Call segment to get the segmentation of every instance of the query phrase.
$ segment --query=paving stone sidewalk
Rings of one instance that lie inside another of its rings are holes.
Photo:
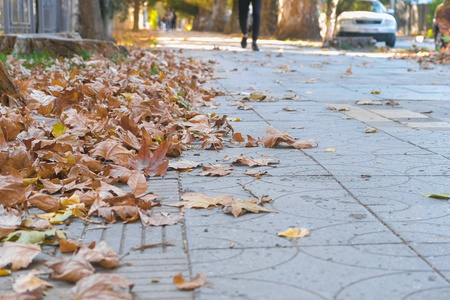
[[[226,93],[217,98],[217,108],[204,111],[241,119],[231,123],[236,131],[256,137],[264,137],[266,126],[271,125],[300,139],[313,139],[320,145],[316,148],[303,150],[287,148],[226,148],[220,152],[195,149],[183,153],[182,158],[209,164],[223,163],[223,157],[241,154],[255,158],[268,157],[280,160],[278,165],[257,168],[270,174],[259,179],[244,175],[247,167],[235,166],[232,174],[224,177],[200,177],[198,171],[178,173],[172,170],[164,179],[150,179],[150,189],[162,198],[164,204],[176,203],[183,192],[203,192],[210,195],[230,194],[239,199],[267,196],[274,200],[265,206],[274,213],[246,214],[237,218],[218,210],[186,210],[184,222],[175,226],[143,228],[140,222],[125,224],[117,223],[107,229],[96,230],[97,224],[87,224],[76,220],[66,227],[74,237],[86,242],[105,240],[120,254],[122,266],[113,272],[134,281],[134,299],[359,299],[450,299],[450,293],[450,208],[447,202],[424,197],[423,194],[450,192],[450,149],[448,139],[450,132],[450,67],[437,65],[431,70],[420,69],[417,61],[390,59],[378,54],[346,53],[296,46],[278,42],[260,41],[261,53],[239,49],[239,40],[172,38],[159,43],[161,48],[183,50],[183,55],[215,63],[215,79],[207,84]],[[177,290],[172,283],[173,276],[180,272],[186,277],[194,277],[196,273],[207,274],[207,284],[193,292]],[[253,110],[240,110],[231,103],[255,92],[266,93],[272,101],[252,102]],[[310,236],[296,240],[278,237],[277,233],[291,227],[301,227],[310,229]],[[72,285],[61,283],[48,294],[47,299],[59,299]],[[170,241],[175,245],[134,251],[136,246]],[[9,291],[14,278],[0,278],[0,292]],[[363,106],[354,104],[363,99],[382,101],[382,105]],[[179,212],[176,208],[163,206],[156,211]],[[378,129],[378,133],[364,133],[368,126]],[[43,255],[36,261],[36,265],[49,258]],[[398,102],[398,106],[383,104],[390,100]]]

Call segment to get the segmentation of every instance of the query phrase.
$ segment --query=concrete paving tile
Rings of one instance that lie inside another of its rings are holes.
[[[298,294],[310,299],[384,299],[393,298],[398,299],[411,292],[444,285],[445,281],[438,277],[429,278],[435,275],[423,261],[412,255],[412,251],[404,245],[380,245],[374,251],[370,252],[374,247],[360,248],[344,246],[283,248],[232,250],[197,250],[191,251],[192,266],[194,273],[208,273],[210,285],[198,291],[198,299],[208,299],[208,295],[219,294],[224,295],[226,300],[239,295],[242,299],[253,299],[257,296],[263,297],[257,299],[271,299],[275,295],[275,299],[298,299]],[[369,288],[371,281],[377,286],[383,286],[383,289]],[[228,261],[239,261],[236,265],[231,266]],[[260,293],[261,289],[266,293],[267,297]]]

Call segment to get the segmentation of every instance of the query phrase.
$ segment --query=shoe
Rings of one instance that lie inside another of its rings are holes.
[[[244,48],[248,47],[247,46],[247,37],[242,37],[241,43],[241,47]]]
[[[259,48],[255,42],[253,43],[252,44],[252,50],[255,51],[259,51]]]

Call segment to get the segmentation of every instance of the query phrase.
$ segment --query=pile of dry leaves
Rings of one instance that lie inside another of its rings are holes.
[[[181,217],[152,213],[151,208],[160,203],[156,201],[158,196],[149,192],[147,177],[165,175],[169,166],[169,157],[176,157],[194,145],[206,149],[223,149],[226,135],[233,133],[227,142],[244,147],[255,147],[262,143],[268,148],[283,143],[298,149],[316,147],[315,141],[297,141],[288,134],[269,127],[266,136],[262,140],[248,136],[247,141],[239,134],[235,133],[226,116],[201,114],[196,108],[203,106],[210,106],[219,92],[202,86],[212,70],[208,65],[178,56],[171,52],[132,50],[127,58],[116,62],[100,57],[93,57],[87,60],[78,57],[57,59],[49,66],[38,65],[29,69],[24,67],[24,61],[9,56],[7,65],[22,95],[20,100],[13,95],[3,94],[0,110],[0,237],[5,242],[0,250],[0,272],[6,273],[26,267],[41,250],[37,244],[50,244],[65,247],[70,243],[71,250],[77,254],[71,258],[47,265],[54,270],[51,278],[77,282],[73,295],[92,292],[93,286],[102,286],[107,292],[115,287],[128,288],[133,285],[124,279],[120,281],[112,275],[96,275],[90,262],[109,268],[118,266],[116,254],[106,244],[84,245],[66,239],[66,233],[53,229],[52,225],[62,224],[73,216],[88,221],[91,216],[102,217],[107,224],[118,220],[128,222],[140,219],[144,225],[158,226],[175,224]],[[204,207],[219,206],[237,216],[247,211],[268,211],[253,199],[245,200],[228,199],[222,202],[209,198],[210,204]],[[26,279],[28,286],[39,281],[35,289],[14,288],[17,294],[40,293],[50,285],[31,273]],[[233,162],[267,166],[270,161],[259,161],[240,157]],[[176,206],[185,208],[198,206],[186,203],[199,200],[188,195]],[[32,215],[27,212],[33,207],[43,210],[42,214]],[[127,193],[115,184],[127,184],[132,192]],[[13,252],[25,254],[21,258],[9,255]],[[72,270],[71,274],[60,274]]]

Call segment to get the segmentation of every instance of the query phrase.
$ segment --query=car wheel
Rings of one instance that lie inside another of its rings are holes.
[[[446,43],[444,42],[443,37],[440,31],[437,29],[435,36],[435,43],[436,51],[440,52],[442,48],[446,47]]]
[[[385,42],[387,46],[393,48],[395,46],[396,38],[395,34],[392,35],[391,34]]]

